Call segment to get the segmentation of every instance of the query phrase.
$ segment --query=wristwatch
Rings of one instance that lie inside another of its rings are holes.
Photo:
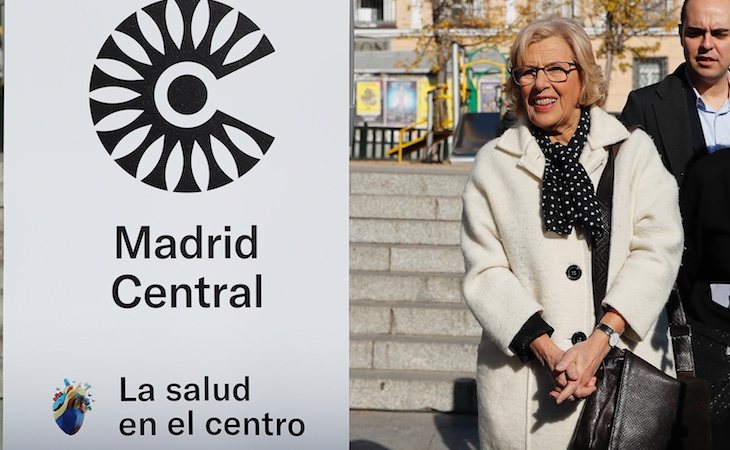
[[[595,329],[603,332],[607,334],[609,338],[609,342],[608,342],[611,347],[615,347],[618,343],[620,338],[620,335],[607,325],[603,323],[599,323]]]

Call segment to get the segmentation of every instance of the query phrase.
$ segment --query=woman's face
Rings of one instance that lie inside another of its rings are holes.
[[[567,142],[577,127],[580,117],[580,110],[578,104],[582,86],[578,70],[573,70],[568,73],[567,80],[563,82],[552,82],[548,80],[544,72],[539,70],[534,83],[520,87],[522,98],[529,121],[536,126],[550,133],[558,135],[558,140]],[[572,50],[562,37],[550,37],[529,45],[522,59],[522,67],[528,66],[541,68],[556,62],[575,62]]]

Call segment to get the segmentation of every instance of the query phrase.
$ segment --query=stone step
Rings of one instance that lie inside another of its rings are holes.
[[[464,269],[463,258],[458,244],[462,205],[461,197],[470,166],[370,163],[350,163],[350,408],[390,410],[436,410],[474,413],[476,409],[475,378],[477,348],[482,330],[461,300],[460,287]]]
[[[356,334],[350,334],[350,368],[358,369],[415,370],[456,371],[476,371],[477,349],[480,338],[468,336],[460,337],[382,335],[372,334],[364,335]]]
[[[390,246],[367,244],[356,244],[350,243],[349,260],[350,270],[369,271],[390,271]]]
[[[423,273],[441,273],[464,274],[464,263],[462,254],[459,246],[390,245],[384,244],[374,244],[350,243],[350,269],[362,271],[418,272]]]
[[[435,302],[461,303],[461,287],[462,275],[454,273],[428,273],[406,272],[370,271],[351,270],[349,281],[349,296],[351,301],[359,300],[378,301],[407,301],[414,302],[418,301]]]
[[[462,252],[458,246],[414,246],[398,245],[390,247],[390,270],[404,272],[441,272],[463,274],[465,269]]]
[[[417,411],[432,410],[450,412],[472,413],[476,412],[475,372],[402,371],[350,369],[350,408],[358,409]]]
[[[456,221],[418,220],[389,219],[350,219],[350,241],[361,243],[407,244],[436,245],[459,245],[460,235],[460,222]]]
[[[481,336],[481,327],[465,305],[458,303],[360,301],[350,301],[350,332],[356,334],[408,335],[413,336]]]
[[[467,178],[468,172],[461,170],[451,173],[439,172],[441,173],[390,172],[380,171],[376,172],[360,171],[355,167],[351,166],[350,177],[350,194],[361,195],[388,195],[411,196],[452,197],[461,197]]]
[[[461,221],[462,202],[460,197],[430,197],[387,195],[356,195],[350,195],[350,218],[357,218],[434,220]]]

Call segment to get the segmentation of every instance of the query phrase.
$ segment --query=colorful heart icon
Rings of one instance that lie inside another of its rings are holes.
[[[58,390],[54,396],[53,413],[55,421],[61,430],[67,434],[72,435],[78,432],[83,424],[85,413],[91,409],[90,405],[91,401],[88,391],[91,386],[87,384],[72,384],[67,378],[63,381],[65,386],[63,390]]]

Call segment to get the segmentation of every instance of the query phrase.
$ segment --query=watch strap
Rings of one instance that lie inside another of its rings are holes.
[[[604,332],[609,338],[609,345],[614,348],[618,342],[619,337],[618,333],[609,326],[603,323],[599,322],[594,329]]]

